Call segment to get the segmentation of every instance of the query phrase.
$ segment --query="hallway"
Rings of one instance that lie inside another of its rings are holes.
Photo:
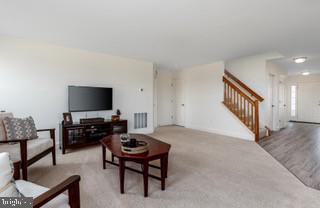
[[[313,188],[320,190],[320,125],[316,124],[296,123],[289,123],[288,127],[278,132],[273,133],[272,136],[262,139],[259,143],[261,147],[265,149],[269,153],[292,173],[301,181],[306,185]]]

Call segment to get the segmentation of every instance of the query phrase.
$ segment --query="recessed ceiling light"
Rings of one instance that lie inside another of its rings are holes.
[[[299,58],[295,58],[293,59],[295,63],[303,63],[308,59],[305,57],[297,57]]]
[[[305,76],[310,75],[310,72],[302,72],[301,74]]]

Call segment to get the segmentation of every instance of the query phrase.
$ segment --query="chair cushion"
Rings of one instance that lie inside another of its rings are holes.
[[[51,147],[53,147],[53,140],[50,138],[38,138],[36,139],[28,140],[27,143],[27,158],[30,159],[35,156],[50,148]]]
[[[10,159],[14,162],[20,161],[21,160],[20,151],[20,144],[18,143],[14,143],[16,144],[4,144],[0,145],[0,152],[8,152],[10,156]]]
[[[3,123],[5,128],[7,140],[11,140],[30,139],[34,139],[38,137],[37,132],[34,121],[32,117],[23,118],[12,118],[6,117],[3,119]]]
[[[15,185],[13,177],[14,170],[13,169],[12,162],[11,162],[9,157],[9,153],[6,152],[0,153],[0,197],[18,197],[21,195]]]
[[[27,140],[27,159],[31,159],[31,158],[48,149],[53,146],[53,140],[49,138],[36,138],[38,139]],[[0,145],[0,152],[9,152],[11,158],[13,162],[19,161],[21,160],[20,151],[20,144],[18,143],[14,143],[16,144],[6,144]]]
[[[27,181],[21,180],[17,180],[16,183],[17,189],[26,197],[31,197],[35,198],[42,194],[43,193],[49,190],[49,189],[33,183]],[[68,198],[65,194],[61,194],[56,197],[41,207],[44,208],[69,208]]]
[[[13,116],[13,114],[11,113],[0,113],[0,141],[3,141],[7,140],[6,135],[5,128],[3,123],[3,119],[6,117],[8,117],[12,118]]]

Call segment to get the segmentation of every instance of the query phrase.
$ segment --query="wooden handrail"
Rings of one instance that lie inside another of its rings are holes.
[[[249,87],[237,78],[227,70],[225,70],[225,74],[237,83],[243,88],[247,91],[257,99],[261,102],[265,99],[259,95]]]
[[[244,93],[242,92],[240,88],[235,85],[227,79],[224,77],[223,78],[223,82],[229,83],[227,84],[232,87],[232,88],[236,90],[244,97],[248,100],[249,100],[249,102],[253,104],[254,102],[254,100]]]

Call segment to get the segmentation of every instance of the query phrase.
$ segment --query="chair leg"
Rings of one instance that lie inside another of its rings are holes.
[[[27,141],[25,140],[21,140],[20,143],[20,150],[21,160],[22,176],[23,180],[27,180],[28,176],[27,168],[28,164],[27,157]]]
[[[56,151],[54,146],[52,149],[52,162],[55,167],[56,164]]]
[[[111,161],[114,162],[114,157],[115,157],[112,153],[111,155]]]
[[[80,198],[79,183],[77,183],[73,185],[69,188],[68,192],[69,196],[69,204],[71,208],[80,208]]]
[[[23,180],[26,180],[27,182],[28,176],[27,163],[23,162],[22,163],[21,167],[22,169],[22,176]]]
[[[19,180],[20,179],[20,175],[21,163],[20,161],[13,163],[14,167],[14,175],[13,176],[15,180]]]

